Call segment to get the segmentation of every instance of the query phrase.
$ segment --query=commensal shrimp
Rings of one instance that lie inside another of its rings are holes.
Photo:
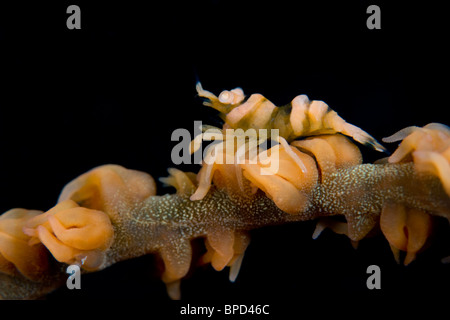
[[[165,267],[162,277],[171,298],[180,299],[180,280],[185,277],[192,263],[191,240],[204,237],[207,252],[200,258],[200,263],[209,263],[218,271],[230,266],[229,280],[235,281],[250,239],[250,231],[256,228],[298,221],[317,220],[314,238],[325,228],[347,235],[354,245],[379,228],[391,247],[395,258],[400,262],[400,252],[407,252],[402,263],[409,264],[423,248],[430,234],[436,215],[450,220],[450,129],[445,125],[434,123],[421,128],[409,127],[382,141],[387,142],[402,141],[390,157],[381,159],[373,164],[363,164],[360,151],[352,139],[382,152],[385,148],[364,131],[342,119],[323,102],[310,100],[303,94],[286,106],[278,108],[260,94],[252,94],[247,100],[241,88],[224,91],[217,97],[197,84],[198,95],[206,99],[205,104],[218,110],[225,123],[222,129],[214,128],[215,137],[223,142],[215,145],[208,153],[198,174],[171,168],[168,177],[160,180],[166,184],[175,187],[177,193],[158,196],[153,178],[149,174],[115,165],[103,165],[83,174],[64,187],[55,206],[46,212],[23,209],[11,209],[0,216],[0,297],[4,299],[29,299],[41,297],[62,285],[67,279],[66,268],[71,264],[77,264],[85,272],[99,271],[117,262],[152,253],[160,255]],[[279,143],[267,149],[261,147],[260,131],[249,134],[236,144],[227,144],[243,135],[238,130],[278,129],[278,137],[266,136],[261,140],[274,139]],[[193,140],[213,139],[213,135],[205,133]],[[251,147],[246,146],[249,141],[257,142]],[[227,158],[240,161],[219,161]],[[346,222],[334,218],[344,217]]]

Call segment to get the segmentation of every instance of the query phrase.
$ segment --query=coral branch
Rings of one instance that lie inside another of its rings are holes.
[[[120,261],[153,253],[161,256],[165,266],[161,279],[166,283],[169,296],[174,299],[180,299],[180,280],[187,274],[192,263],[192,239],[204,238],[207,252],[201,257],[201,263],[209,263],[218,271],[230,266],[230,281],[236,280],[249,241],[249,232],[255,228],[323,218],[317,225],[314,238],[326,227],[350,238],[355,245],[379,226],[398,260],[400,251],[406,251],[405,264],[409,264],[423,248],[432,231],[433,215],[450,219],[450,130],[442,124],[431,124],[423,128],[409,127],[388,138],[386,142],[403,140],[398,148],[387,161],[374,164],[362,164],[360,149],[345,134],[380,151],[384,149],[375,139],[360,129],[344,121],[322,101],[308,101],[306,96],[297,96],[290,105],[278,108],[261,95],[253,94],[246,101],[242,89],[224,91],[218,98],[197,84],[199,95],[207,99],[206,104],[220,111],[225,120],[224,128],[213,131],[223,140],[208,155],[198,175],[170,168],[170,176],[160,181],[176,188],[177,193],[157,196],[155,182],[150,175],[116,165],[100,166],[76,178],[63,189],[57,204],[46,212],[21,209],[13,209],[0,216],[0,297],[6,299],[36,298],[60,286],[64,282],[67,264],[79,264],[85,272],[98,271]],[[229,128],[246,129],[280,129],[279,144],[266,150],[259,145],[271,136],[263,138],[254,130],[248,136],[240,132],[229,135],[221,135]],[[230,147],[229,142],[242,137],[237,146]],[[347,222],[334,220],[333,216],[343,216]],[[220,160],[230,159],[237,161],[231,164]],[[212,138],[206,132],[200,138]]]

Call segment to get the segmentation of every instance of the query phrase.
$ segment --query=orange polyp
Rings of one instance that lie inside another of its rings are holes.
[[[35,228],[40,225],[51,231],[50,223],[49,225],[48,218],[51,216],[55,215],[58,211],[63,210],[79,207],[78,204],[71,200],[68,200],[61,203],[42,214],[33,217],[26,221],[24,225],[24,232],[29,235],[32,236],[32,235],[36,236],[36,232]]]
[[[108,216],[103,212],[91,209],[80,207],[72,200],[65,200],[60,203],[45,213],[34,217],[25,223],[24,231],[27,235],[32,236],[29,242],[34,243],[42,242],[58,261],[68,263],[77,262],[83,254],[90,257],[99,256],[90,253],[90,251],[102,251],[107,249],[112,243],[114,232],[111,222]],[[96,264],[89,261],[90,266]]]
[[[450,128],[444,125],[437,123],[430,123],[422,128],[416,127],[412,127],[401,130],[392,136],[384,139],[389,142],[400,140],[402,141],[397,149],[388,159],[390,163],[396,163],[413,161],[416,169],[419,172],[435,175],[439,178],[447,194],[450,196]]]
[[[407,265],[415,259],[416,253],[420,251],[426,242],[431,232],[432,221],[430,215],[421,210],[413,208],[407,208],[403,205],[389,203],[384,205],[380,219],[380,226],[383,233],[390,244],[397,249],[408,252],[403,263]],[[395,250],[393,250],[395,256]]]
[[[214,250],[210,244],[207,238],[206,237],[204,242],[207,251],[203,255],[200,260],[200,264],[206,264],[211,262],[213,254],[214,254]]]
[[[69,264],[74,262],[74,257],[80,254],[81,251],[66,245],[51,233],[43,226],[38,226],[37,228],[38,238],[46,247],[52,254],[56,260],[60,262],[64,262]]]
[[[273,173],[292,183],[297,189],[302,190],[308,190],[316,184],[318,175],[314,159],[310,156],[306,154],[301,152],[295,148],[291,148],[291,151],[300,159],[307,169],[305,174],[293,160],[291,156],[286,152],[285,148],[281,147],[277,156],[271,158],[271,164],[258,164],[263,168],[267,168],[273,165],[272,161],[277,161],[278,165],[275,167],[279,170]],[[242,165],[243,169],[247,166]]]
[[[334,134],[332,135],[322,135],[292,142],[291,144],[301,150],[304,150],[313,154],[321,171],[322,176],[322,180],[329,174],[338,169],[356,165],[362,163],[362,156],[359,150],[349,139],[342,135],[338,134]]]
[[[117,165],[105,165],[93,169],[80,176],[65,186],[60,195],[58,202],[70,199],[83,206],[92,209],[100,210],[105,212],[117,206],[116,202],[123,198],[131,202],[139,202],[144,200],[148,197],[156,194],[156,184],[152,177],[148,174],[139,171],[127,169]],[[119,192],[122,197],[116,197]],[[114,214],[111,210],[110,214]]]
[[[362,157],[361,153],[359,149],[355,144],[350,141],[350,139],[340,134],[334,134],[332,135],[323,135],[319,137],[327,142],[328,142],[333,149],[334,153],[336,157],[336,161],[335,165],[338,169],[352,166],[357,165],[362,163]]]
[[[304,150],[308,151],[314,155],[323,177],[327,174],[335,171],[337,159],[332,147],[329,143],[324,140],[320,138],[312,138],[299,141],[292,142],[292,146],[298,147]]]
[[[246,249],[250,241],[248,234],[243,232],[234,232],[231,230],[225,230],[213,230],[209,232],[205,240],[205,245],[207,252],[202,256],[201,261],[202,264],[211,263],[212,267],[217,271],[221,271],[226,266],[230,266],[230,273],[229,278],[231,282],[234,282],[239,272],[240,266]]]
[[[195,184],[196,178],[196,174],[189,172],[184,172],[175,168],[169,168],[168,171],[170,175],[165,178],[158,179],[165,184],[174,187],[177,191],[177,193],[184,195],[192,195],[195,191],[196,186]]]
[[[408,233],[408,242],[406,250],[407,252],[404,263],[406,265],[413,261],[415,258],[416,253],[422,249],[431,233],[432,229],[432,220],[430,215],[423,211],[418,209],[410,208],[407,212],[408,217],[406,222]]]
[[[26,277],[32,280],[36,280],[42,278],[42,273],[46,271],[48,267],[47,257],[47,253],[43,244],[29,245],[30,236],[26,235],[22,230],[25,223],[29,219],[39,215],[42,211],[21,209],[12,209],[0,216],[0,271],[10,274],[16,274],[18,271]]]
[[[428,151],[415,151],[413,154],[414,161],[416,170],[420,172],[424,172],[433,174],[439,178],[447,194],[450,196],[450,159],[445,157],[446,154],[440,154],[436,152]]]
[[[261,175],[260,171],[261,167],[255,164],[249,164],[244,166],[244,176],[259,188],[264,191],[269,198],[277,205],[277,207],[286,212],[292,214],[297,214],[303,210],[307,206],[308,202],[306,195],[295,187],[295,185],[277,175]]]
[[[42,211],[35,210],[17,209],[12,209],[0,215],[0,233],[5,233],[13,236],[16,238],[23,240],[27,240],[30,238],[25,234],[24,234],[22,229],[28,220],[40,215]]]
[[[17,269],[13,263],[8,260],[0,253],[0,272],[3,273],[7,274],[11,276],[17,276],[19,273]]]
[[[234,233],[230,230],[216,230],[216,231],[209,233],[207,237],[207,240],[214,251],[211,258],[211,264],[216,271],[222,270],[230,262],[234,255]]]
[[[288,146],[293,153],[300,159],[307,169],[304,173],[289,153],[282,147],[275,146],[267,151],[269,163],[262,163],[259,161],[256,163],[247,163],[241,164],[244,177],[257,187],[266,193],[269,198],[273,200],[280,209],[291,214],[297,214],[303,211],[309,203],[308,198],[306,195],[317,183],[318,173],[314,160],[308,155]],[[278,152],[271,152],[276,148]]]
[[[380,218],[380,226],[383,233],[390,244],[401,250],[406,251],[408,241],[404,231],[405,231],[406,223],[407,216],[405,207],[402,205],[391,203],[386,203],[383,207]]]
[[[398,163],[405,160],[410,153],[416,149],[422,135],[420,131],[415,131],[410,135],[404,139],[400,145],[395,151],[388,159],[390,164],[391,163]]]
[[[49,221],[53,231],[59,239],[68,245],[81,250],[105,249],[109,246],[113,235],[113,230],[109,219],[104,212],[79,207],[59,212],[54,216],[50,217]]]
[[[23,275],[32,280],[41,279],[42,273],[46,271],[48,267],[47,258],[47,253],[43,246],[39,244],[34,246],[28,245],[27,241],[21,240],[5,234],[0,234],[0,255],[13,264]],[[9,270],[10,265],[8,267]]]

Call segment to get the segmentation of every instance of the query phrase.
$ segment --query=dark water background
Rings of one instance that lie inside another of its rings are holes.
[[[156,178],[167,175],[166,168],[172,166],[170,153],[176,142],[171,142],[171,132],[179,127],[194,131],[193,122],[200,119],[206,124],[219,125],[215,111],[202,106],[195,92],[195,82],[200,79],[205,89],[216,93],[239,86],[247,93],[261,93],[277,105],[287,104],[298,94],[306,94],[312,99],[325,101],[347,121],[361,127],[379,140],[409,125],[422,126],[430,122],[450,123],[448,116],[448,29],[443,9],[436,5],[396,1],[396,5],[386,1],[308,1],[265,3],[232,1],[160,2],[77,2],[29,2],[1,3],[0,11],[0,211],[21,207],[45,210],[53,206],[63,186],[78,175],[98,165],[112,163],[148,172]],[[449,227],[443,224],[433,246],[408,267],[398,266],[392,257],[388,244],[380,237],[363,240],[356,252],[345,237],[326,232],[317,240],[311,240],[314,222],[255,230],[236,284],[228,283],[226,271],[219,273],[208,267],[194,270],[182,285],[183,297],[197,301],[255,301],[260,304],[275,301],[335,300],[349,302],[358,298],[368,300],[389,297],[440,295],[450,286],[450,265],[440,265],[440,258],[450,254]],[[99,273],[82,276],[82,290],[72,291],[63,288],[49,295],[50,300],[73,299],[143,299],[149,301],[167,301],[164,285],[158,280],[154,257],[148,256],[119,264]],[[382,290],[373,291],[366,289],[366,268],[372,264],[380,265],[382,272]],[[67,30],[65,10],[70,3],[81,7],[81,30]],[[381,9],[381,30],[367,30],[367,6],[377,3]],[[378,153],[362,147],[365,161],[371,162],[382,156]],[[158,183],[158,194],[174,192]],[[198,166],[184,165],[180,169],[198,171]]]

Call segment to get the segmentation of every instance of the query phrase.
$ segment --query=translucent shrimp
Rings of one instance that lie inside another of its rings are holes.
[[[199,82],[196,87],[199,96],[206,99],[204,105],[211,107],[219,111],[225,122],[224,128],[240,128],[245,130],[249,128],[260,129],[279,129],[279,135],[289,142],[298,138],[315,135],[340,133],[351,137],[356,141],[364,145],[368,145],[378,151],[384,152],[387,150],[370,135],[358,127],[347,122],[343,119],[324,102],[315,100],[311,101],[306,95],[300,95],[296,97],[288,105],[277,107],[270,101],[260,94],[252,94],[246,99],[242,90],[238,88],[228,91],[224,91],[217,97],[209,91],[204,90]]]

